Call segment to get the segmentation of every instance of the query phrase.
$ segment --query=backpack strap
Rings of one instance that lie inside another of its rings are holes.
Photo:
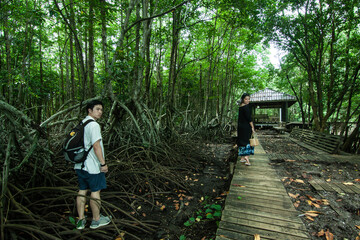
[[[86,125],[89,123],[95,121],[92,119],[91,119],[87,120],[87,121],[83,123],[84,122],[81,122],[84,128],[85,128]],[[89,152],[90,152],[93,147],[93,146],[92,144],[88,151],[86,151],[86,158]],[[82,162],[81,170],[84,168],[84,164],[86,160]],[[84,129],[84,131],[85,133],[85,129]]]

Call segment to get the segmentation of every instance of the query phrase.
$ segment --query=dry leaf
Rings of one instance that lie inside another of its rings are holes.
[[[354,179],[354,181],[359,182],[360,182],[360,179]]]
[[[295,203],[294,201],[294,207],[297,208],[299,207],[300,203],[300,201],[296,201]]]
[[[323,229],[321,231],[317,233],[317,236],[320,237],[324,235],[325,233]]]
[[[358,229],[360,229],[360,226],[356,225],[354,226]]]
[[[205,240],[206,238],[206,236],[205,236],[200,240]]]
[[[355,184],[351,182],[345,182],[342,184],[346,185],[350,185],[351,186]]]
[[[245,186],[238,184],[232,184],[233,186],[240,187],[245,187]]]
[[[179,203],[176,203],[175,206],[175,210],[179,210]]]
[[[185,202],[184,205],[187,206],[189,205],[189,202]]]
[[[260,235],[258,234],[254,234],[254,240],[260,240]]]
[[[315,220],[311,217],[306,215],[306,218],[312,221],[313,221]]]
[[[331,182],[331,179],[330,178],[325,181],[327,182]]]
[[[317,199],[309,195],[305,195],[312,201],[316,201]]]
[[[295,199],[301,194],[295,194],[289,193],[288,195],[293,198]]]
[[[117,236],[115,240],[125,240],[124,235],[125,235],[124,231],[123,233],[119,233],[121,234]]]
[[[300,183],[304,184],[304,181],[300,179],[296,179],[296,180],[293,181],[299,183]]]
[[[333,240],[334,236],[329,230],[329,228],[326,233],[325,231],[326,240]]]
[[[287,159],[287,160],[284,161],[286,162],[295,162],[296,160]]]
[[[160,208],[161,212],[162,211],[167,207],[164,205],[162,205]]]
[[[319,215],[315,213],[310,213],[306,212],[305,215],[311,217],[316,217]]]
[[[311,204],[317,208],[321,208],[320,205],[319,205],[315,203]]]

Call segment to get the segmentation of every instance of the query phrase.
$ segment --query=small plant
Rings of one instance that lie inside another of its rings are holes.
[[[210,197],[206,196],[204,201],[203,204],[204,205],[202,209],[199,209],[196,213],[196,217],[194,217],[188,218],[190,219],[183,224],[188,227],[196,223],[197,222],[199,222],[204,219],[213,220],[220,220],[220,219],[222,215],[222,209],[221,205],[217,204],[208,204],[207,201],[209,198]],[[220,221],[217,221],[217,225],[218,223]]]

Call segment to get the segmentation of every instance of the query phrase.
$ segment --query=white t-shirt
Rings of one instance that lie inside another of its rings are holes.
[[[100,144],[102,151],[104,157],[104,151],[103,143],[102,139],[100,126],[96,121],[92,121],[85,126],[84,133],[84,141],[85,149],[88,150],[93,144],[99,140],[100,140]],[[91,174],[96,174],[100,173],[100,169],[101,165],[100,162],[95,154],[94,149],[95,148],[92,148],[87,157],[87,158],[84,163],[84,168],[82,168],[83,171],[84,170]],[[83,163],[77,163],[79,164],[75,164],[74,169],[81,169],[82,164]],[[91,119],[95,120],[92,117],[88,116],[81,122],[86,122],[87,120]]]

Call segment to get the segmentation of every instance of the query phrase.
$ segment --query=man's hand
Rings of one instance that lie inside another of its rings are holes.
[[[101,166],[100,171],[106,173],[108,172],[108,165],[104,165],[106,166]]]

